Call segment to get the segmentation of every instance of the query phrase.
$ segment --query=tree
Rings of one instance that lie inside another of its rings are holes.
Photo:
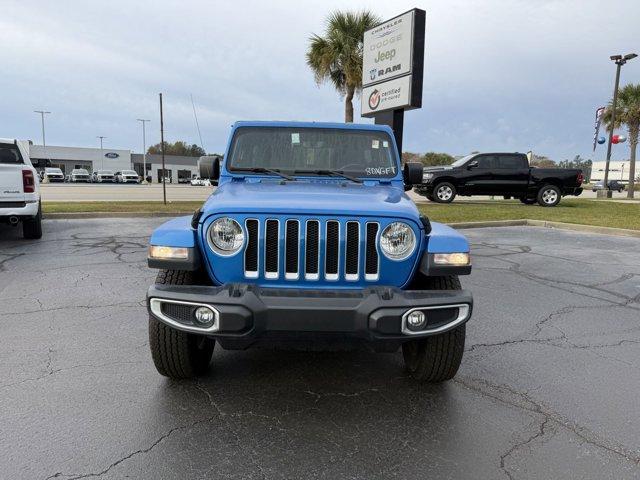
[[[164,141],[165,155],[200,157],[206,154],[205,150],[196,144],[189,145],[183,141],[177,141],[174,143]],[[161,154],[161,144],[159,143],[149,147],[147,151],[148,154]]]
[[[353,122],[353,106],[352,101],[355,94],[360,92],[362,88],[362,69],[363,37],[365,31],[382,22],[377,16],[367,10],[359,12],[347,12],[335,11],[327,17],[324,36],[313,34],[309,40],[309,46],[306,56],[307,63],[314,73],[317,85],[330,81],[338,92],[345,97],[345,123]]]
[[[589,183],[591,177],[592,165],[592,160],[590,159],[584,160],[580,155],[576,155],[573,160],[566,159],[558,163],[558,167],[563,168],[574,168],[581,169],[584,175],[586,183]]]
[[[422,154],[404,151],[402,153],[402,163],[404,164],[408,162],[422,162],[422,161],[423,156],[421,155]]]
[[[548,156],[532,154],[532,157],[530,163],[531,166],[535,166],[541,168],[553,168],[557,166],[555,162],[547,157]]]
[[[603,121],[609,131],[619,128],[623,125],[627,125],[630,151],[629,182],[627,192],[628,198],[634,198],[636,150],[638,143],[640,131],[640,84],[628,84],[621,89],[618,93],[615,124],[612,124],[612,100],[603,115]]]
[[[421,159],[422,163],[426,166],[430,166],[449,165],[455,161],[454,157],[446,153],[427,152]]]

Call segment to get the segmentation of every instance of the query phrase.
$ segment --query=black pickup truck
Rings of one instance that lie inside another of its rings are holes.
[[[582,171],[578,169],[562,169],[529,167],[527,155],[519,153],[480,153],[466,156],[447,166],[424,167],[423,183],[414,187],[416,193],[426,196],[429,200],[441,203],[451,203],[456,195],[468,196],[475,195],[497,195],[506,198],[518,198],[522,203],[529,204],[539,203],[542,207],[550,207],[558,204],[562,196],[571,195],[579,196],[583,190],[581,186],[584,179]]]

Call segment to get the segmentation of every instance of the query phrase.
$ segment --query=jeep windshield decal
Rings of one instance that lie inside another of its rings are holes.
[[[391,178],[397,175],[397,159],[390,136],[383,131],[330,128],[239,127],[235,132],[227,162],[228,172],[282,173],[341,177],[351,180],[361,177],[374,178]]]

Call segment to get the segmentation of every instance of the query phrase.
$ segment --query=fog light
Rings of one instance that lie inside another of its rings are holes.
[[[425,314],[421,311],[412,311],[407,317],[407,327],[411,330],[418,330],[424,327],[426,322],[426,318]]]
[[[194,315],[197,323],[202,326],[209,326],[214,323],[215,318],[215,314],[210,308],[206,307],[200,307],[196,309]]]

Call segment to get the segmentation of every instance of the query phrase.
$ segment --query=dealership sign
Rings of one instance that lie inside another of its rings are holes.
[[[105,156],[105,157],[110,159],[114,159],[119,157],[119,154],[114,152],[109,152],[103,155]]]
[[[362,83],[363,87],[362,98],[362,116],[373,116],[377,113],[388,110],[420,108],[422,100],[422,79],[423,73],[425,12],[417,8],[386,21],[364,33]]]

